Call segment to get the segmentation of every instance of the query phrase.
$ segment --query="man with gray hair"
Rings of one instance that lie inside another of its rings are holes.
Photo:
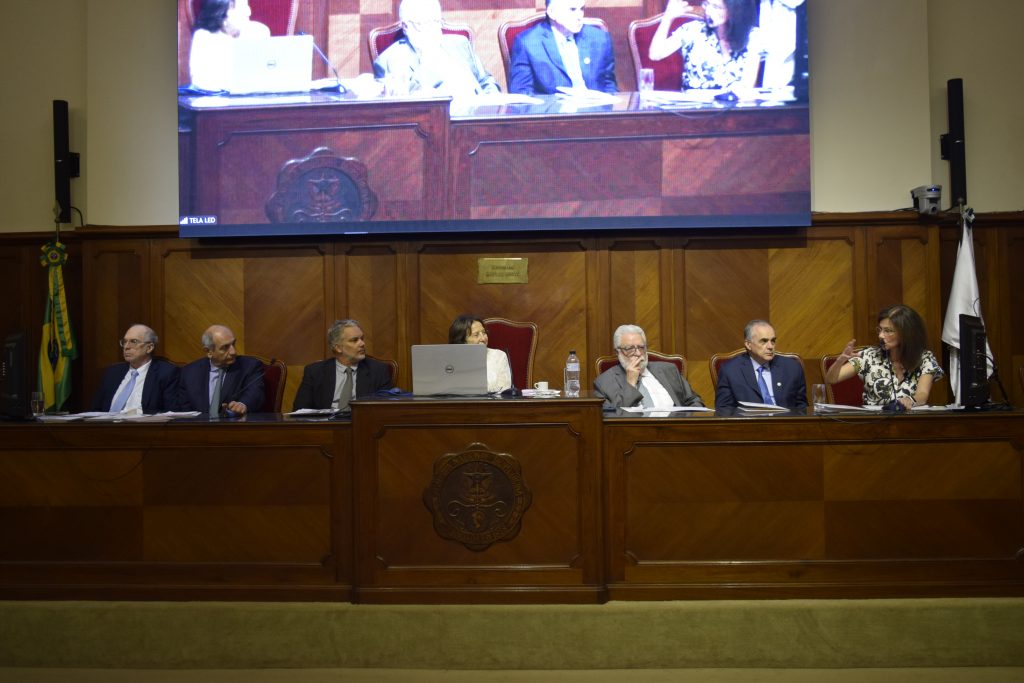
[[[497,82],[480,61],[468,39],[461,35],[443,33],[441,9],[438,0],[401,0],[398,12],[404,35],[381,53],[373,63],[375,76],[385,81],[386,86],[408,93],[418,93],[426,96],[437,95],[449,95],[453,97],[501,92]]]
[[[755,319],[750,321],[744,329],[744,345],[747,351],[724,363],[720,368],[716,390],[715,410],[737,408],[740,401],[775,405],[797,411],[804,411],[807,406],[805,377],[802,365],[794,359],[775,354],[776,334],[772,325],[766,320]]]
[[[618,355],[619,364],[605,371],[594,382],[595,392],[605,399],[604,410],[638,406],[654,409],[676,406],[703,407],[703,402],[673,364],[664,362],[649,362],[647,348],[646,336],[643,329],[635,325],[622,325],[614,331],[613,343]]]
[[[152,358],[158,339],[156,333],[147,325],[133,324],[119,341],[124,362],[110,366],[105,372],[93,401],[92,410],[99,412],[155,414],[174,410],[176,406],[179,376],[178,367],[166,361]]]
[[[236,348],[237,340],[233,332],[224,325],[212,325],[203,334],[200,341],[207,355],[187,365],[182,369],[179,391],[179,409],[185,411],[197,411],[214,418],[222,416],[230,417],[243,416],[251,412],[260,412],[264,409],[265,397],[262,362],[255,358],[239,355]]]
[[[393,385],[390,368],[386,364],[367,357],[365,335],[357,320],[336,320],[327,331],[327,342],[333,357],[305,366],[301,383],[293,403],[293,410],[308,409],[335,409],[341,411],[348,409],[351,398],[371,396],[379,391],[390,389]]]

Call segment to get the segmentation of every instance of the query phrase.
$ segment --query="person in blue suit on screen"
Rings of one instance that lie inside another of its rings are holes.
[[[744,332],[744,344],[746,351],[723,364],[719,372],[715,404],[716,410],[738,407],[740,401],[775,405],[797,411],[804,411],[807,406],[805,375],[801,363],[792,358],[776,355],[776,334],[773,326],[766,320],[752,320],[746,326]]]
[[[608,32],[597,26],[584,23],[585,0],[547,0],[547,18],[519,35],[511,48],[509,92],[530,95],[555,93],[558,87],[588,89],[611,93],[618,92],[615,73],[615,62],[611,38]]]

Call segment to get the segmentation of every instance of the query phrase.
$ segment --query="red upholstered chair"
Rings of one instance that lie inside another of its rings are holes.
[[[648,354],[649,362],[669,362],[675,365],[683,378],[687,378],[687,363],[684,357],[680,355],[670,354],[666,354],[649,349]],[[600,356],[595,362],[596,377],[611,368],[618,364],[618,355]]]
[[[384,26],[375,28],[370,30],[367,37],[369,51],[371,62],[376,60],[380,54],[403,36],[403,32],[400,21]],[[468,25],[452,23],[442,20],[442,32],[446,34],[463,35],[473,44],[473,31]]]
[[[508,354],[514,384],[518,388],[533,388],[533,364],[537,345],[538,329],[536,323],[511,321],[503,318],[488,318],[483,321],[488,335],[488,347],[504,351]]]
[[[829,403],[844,405],[863,406],[863,395],[864,383],[858,374],[839,383],[830,385],[826,383],[826,387]],[[820,368],[823,382],[829,368],[835,363],[840,354],[829,354],[822,357],[820,361]],[[858,347],[858,351],[868,347]]]
[[[398,377],[399,368],[396,360],[371,356],[366,356],[386,365],[389,369],[392,386],[396,384]]]
[[[253,410],[250,412],[281,412],[283,395],[287,377],[287,367],[284,362],[275,358],[269,359],[254,355],[252,357],[257,358],[263,365],[265,404],[257,410]]]
[[[746,351],[745,347],[725,353],[713,354],[709,362],[709,366],[713,387],[717,389],[718,377],[721,366],[726,362],[742,354]],[[777,351],[775,355],[785,357],[792,358],[803,365],[802,359],[798,354],[792,353],[786,353]]]
[[[498,41],[502,57],[506,80],[506,84],[510,84],[510,52],[519,34],[541,22],[546,18],[546,13],[540,12],[519,19],[503,22],[498,29]],[[606,31],[608,30],[606,24],[602,19],[594,17],[585,17],[583,23],[596,26]]]
[[[660,61],[652,61],[649,57],[649,46],[662,17],[662,13],[649,18],[636,20],[629,24],[628,38],[637,84],[640,79],[640,68],[650,68],[654,69],[654,90],[680,90],[683,67],[682,55],[677,51]],[[670,33],[683,24],[695,20],[704,20],[699,15],[685,15],[672,21]]]

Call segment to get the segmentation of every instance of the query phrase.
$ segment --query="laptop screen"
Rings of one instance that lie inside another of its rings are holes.
[[[464,396],[487,395],[486,346],[478,344],[439,344],[437,345],[415,345],[411,347],[413,390],[414,395],[447,395]]]

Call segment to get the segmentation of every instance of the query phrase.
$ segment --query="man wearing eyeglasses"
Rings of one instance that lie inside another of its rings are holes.
[[[744,332],[746,353],[741,354],[723,364],[719,372],[715,403],[716,410],[720,410],[739,407],[739,401],[779,406],[802,412],[806,410],[807,404],[805,377],[802,365],[794,359],[776,354],[776,334],[773,326],[766,320],[752,320],[746,326]]]
[[[635,325],[622,325],[614,331],[613,340],[618,356],[619,364],[605,371],[594,382],[595,392],[605,399],[604,410],[640,406],[653,409],[677,406],[704,406],[703,402],[673,364],[664,362],[648,362],[646,336],[643,329]]]
[[[374,62],[375,77],[384,81],[389,90],[428,95],[448,95],[453,97],[501,92],[497,82],[480,61],[468,39],[461,35],[443,33],[441,9],[438,0],[401,0],[398,12],[404,36],[382,52]]]
[[[92,411],[134,414],[153,414],[175,410],[179,376],[178,367],[166,361],[154,359],[153,354],[158,341],[156,333],[146,325],[137,324],[130,327],[119,342],[125,362],[116,364],[108,368],[104,374],[92,405]]]

